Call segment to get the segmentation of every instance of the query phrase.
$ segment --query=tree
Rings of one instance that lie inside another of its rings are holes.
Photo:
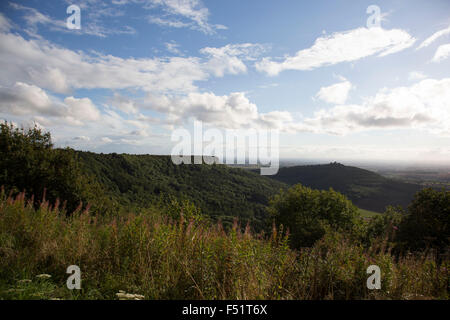
[[[401,248],[415,251],[432,248],[436,249],[438,253],[448,249],[450,240],[450,191],[443,190],[439,191],[428,188],[417,193],[408,208],[408,214],[399,227],[398,241]]]
[[[290,188],[286,191],[282,191],[271,200],[269,206],[269,212],[277,225],[281,224],[285,227],[289,228],[291,246],[295,248],[311,246],[318,240],[324,236],[327,229],[335,231],[345,231],[353,234],[357,231],[362,222],[357,209],[345,196],[331,189],[328,191],[321,191],[312,189],[298,184]]]
[[[83,173],[74,151],[70,149],[54,149],[50,133],[44,132],[36,126],[27,130],[18,128],[5,122],[0,124],[0,185],[14,192],[26,191],[28,196],[34,196],[37,205],[44,197],[52,203],[59,199],[66,202],[66,208],[68,212],[75,210],[81,202],[85,204],[101,195],[100,187],[93,179]]]
[[[395,247],[395,243],[399,226],[404,218],[405,214],[406,214],[401,206],[396,207],[388,206],[383,214],[372,217],[367,224],[367,229],[364,241],[366,245],[370,246],[375,241],[387,241],[386,245],[387,243]]]

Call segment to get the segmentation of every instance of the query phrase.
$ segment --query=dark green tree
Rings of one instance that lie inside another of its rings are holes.
[[[72,149],[54,149],[50,133],[44,132],[36,126],[29,129],[20,129],[9,123],[0,123],[0,185],[13,192],[20,192],[25,191],[28,196],[34,196],[36,204],[45,199],[53,203],[58,199],[66,204],[67,212],[71,212],[82,203],[86,204],[101,196],[100,186],[91,178],[84,174],[75,153]]]
[[[400,248],[415,251],[434,248],[439,252],[448,250],[450,241],[450,191],[446,190],[439,191],[428,188],[417,193],[414,198],[408,209],[408,214],[399,226],[398,241]]]
[[[324,236],[327,230],[339,231],[343,231],[356,236],[362,224],[357,208],[343,195],[331,189],[328,191],[322,191],[310,189],[299,184],[290,188],[286,191],[282,191],[270,201],[269,212],[277,225],[281,225],[289,229],[291,246],[295,248],[306,247],[312,246],[315,242]]]

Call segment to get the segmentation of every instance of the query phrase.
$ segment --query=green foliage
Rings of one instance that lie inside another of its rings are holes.
[[[355,233],[362,222],[359,216],[358,209],[343,195],[331,189],[327,191],[314,190],[298,184],[277,195],[271,200],[269,210],[276,224],[281,224],[289,228],[291,244],[294,248],[309,247],[325,235],[327,229]]]
[[[381,213],[372,211],[359,208],[360,215],[365,218],[370,218],[375,217],[381,215]]]
[[[70,149],[54,149],[49,132],[45,133],[36,126],[27,130],[17,128],[7,123],[0,123],[0,151],[1,155],[0,164],[0,185],[16,193],[25,190],[28,196],[34,196],[36,204],[47,199],[53,203],[58,199],[65,199],[68,212],[75,210],[82,203],[94,202],[98,208],[104,208],[105,204],[100,186],[90,177],[84,173],[74,151]]]
[[[408,214],[399,227],[398,240],[402,249],[407,249],[415,251],[434,248],[441,252],[448,250],[450,242],[450,191],[443,190],[439,191],[429,188],[423,190],[415,195],[414,199],[408,208]]]
[[[299,183],[313,189],[326,190],[331,188],[347,196],[354,204],[360,208],[377,212],[384,212],[385,208],[390,205],[395,206],[400,205],[405,208],[411,201],[415,193],[422,189],[422,186],[414,184],[406,183],[391,179],[386,178],[376,173],[356,167],[347,166],[337,163],[322,165],[317,165],[297,166],[280,168],[278,174],[270,177],[276,180],[292,185]]]
[[[243,232],[235,224],[228,233],[220,225],[212,225],[190,221],[185,222],[168,219],[165,213],[153,209],[116,217],[104,216],[86,210],[67,215],[58,208],[45,203],[36,209],[20,194],[15,199],[7,198],[4,192],[0,196],[0,299],[116,299],[120,291],[142,295],[147,299],[383,299],[448,299],[448,281],[450,264],[448,259],[437,265],[432,256],[414,255],[397,259],[385,251],[366,249],[346,235],[330,231],[311,248],[305,248],[298,251],[289,249],[284,231],[274,229],[269,239],[253,233],[248,228]],[[382,274],[382,290],[375,292],[366,289],[367,267],[373,264],[380,266]],[[82,279],[81,290],[70,290],[66,289],[67,267],[74,264],[80,266]],[[38,278],[38,274],[49,274],[52,278]]]
[[[189,200],[178,200],[172,196],[167,198],[163,203],[159,203],[159,209],[164,211],[166,215],[175,221],[180,222],[182,219],[185,223],[191,221],[197,224],[207,221],[207,216],[202,215],[201,210],[197,207]]]
[[[0,185],[4,185],[0,195],[0,299],[114,299],[120,290],[142,294],[149,299],[367,299],[389,298],[400,299],[431,298],[448,299],[449,256],[431,254],[427,251],[395,257],[390,253],[393,247],[416,251],[431,248],[443,251],[449,248],[449,191],[425,190],[417,194],[406,215],[401,208],[388,208],[385,214],[371,218],[364,224],[357,208],[342,194],[333,190],[321,191],[297,185],[285,190],[286,185],[246,170],[229,168],[222,165],[174,165],[169,156],[108,155],[53,148],[50,135],[37,128],[20,130],[6,123],[1,125],[0,140]],[[366,290],[366,267],[372,264],[380,265],[382,272],[382,290],[375,293]],[[83,279],[81,291],[70,291],[65,288],[66,267],[73,264],[81,266]],[[273,232],[253,234],[250,226],[262,231],[266,223],[268,198],[276,192],[268,210],[274,220]],[[52,274],[50,279],[35,278],[42,273]],[[66,205],[60,205],[58,199],[67,200]]]
[[[404,218],[405,214],[404,210],[400,207],[395,208],[393,207],[388,207],[384,214],[375,216],[370,219],[367,227],[365,243],[368,244],[372,244],[380,239],[383,239],[383,241],[388,242],[391,246],[395,246],[396,237],[398,230],[399,226]]]
[[[188,200],[206,215],[214,221],[221,221],[227,229],[231,227],[235,218],[239,218],[243,225],[249,223],[257,230],[262,230],[265,226],[265,221],[267,217],[266,208],[269,197],[276,193],[286,185],[247,170],[230,168],[224,165],[174,165],[170,156],[114,154],[97,154],[89,152],[78,152],[79,157],[88,173],[96,177],[108,196],[120,205],[130,210],[134,208],[144,208],[161,203],[170,204],[174,198],[181,202]]]

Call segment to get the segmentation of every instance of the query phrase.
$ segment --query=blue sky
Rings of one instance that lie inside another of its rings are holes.
[[[80,1],[3,1],[0,5],[0,118],[24,125],[35,123],[52,132],[56,145],[98,152],[170,153],[173,143],[169,137],[175,128],[190,126],[193,120],[201,120],[207,126],[224,129],[254,128],[280,130],[280,156],[287,158],[344,160],[406,160],[414,162],[450,162],[450,1],[317,1],[121,0],[84,0]],[[81,30],[68,30],[66,8],[73,3],[81,8]],[[368,27],[367,20],[373,14],[365,12],[371,4],[380,8],[380,25]]]

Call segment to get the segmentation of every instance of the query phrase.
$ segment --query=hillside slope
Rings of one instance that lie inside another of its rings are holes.
[[[105,189],[106,193],[124,205],[134,205],[144,207],[156,202],[162,197],[174,196],[178,199],[189,199],[205,213],[216,220],[221,219],[225,225],[232,223],[235,216],[243,223],[250,222],[257,230],[261,227],[266,216],[265,207],[269,198],[288,185],[247,170],[231,168],[223,165],[173,165],[170,156],[116,154],[99,154],[88,152],[77,152],[87,171],[95,176]]]
[[[344,194],[356,205],[363,209],[379,212],[384,212],[385,207],[389,205],[399,205],[406,207],[412,199],[415,193],[422,188],[420,185],[406,183],[386,178],[373,172],[355,167],[347,166],[337,163],[333,163],[325,165],[313,165],[286,167],[280,168],[278,174],[270,177],[278,181],[283,182],[289,185],[300,183],[311,188],[325,190],[331,188]]]

